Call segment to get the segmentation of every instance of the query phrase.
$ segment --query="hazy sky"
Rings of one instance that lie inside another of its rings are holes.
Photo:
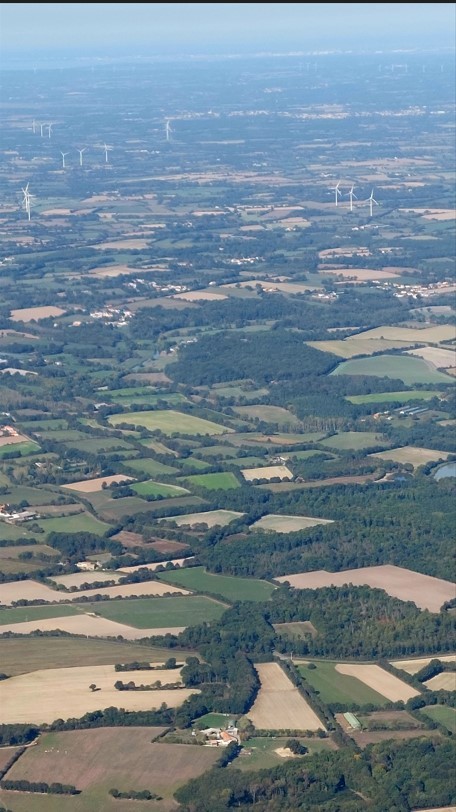
[[[152,55],[162,53],[230,53],[269,50],[300,50],[392,48],[455,48],[455,3],[450,3],[352,3],[344,4],[322,3],[130,3],[66,3],[0,3],[0,51],[65,51],[84,54],[131,54]]]

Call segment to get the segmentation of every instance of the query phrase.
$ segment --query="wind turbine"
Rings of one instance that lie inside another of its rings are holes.
[[[350,203],[350,212],[354,211],[353,210],[353,199],[357,200],[358,199],[356,195],[354,193],[354,185],[352,185],[352,186],[348,193],[347,193],[349,197]]]
[[[34,196],[31,195],[28,190],[29,188],[29,183],[27,183],[26,187],[21,189],[24,196],[23,203],[29,222],[31,218],[31,200]]]
[[[51,136],[52,130],[53,125],[54,124],[50,123],[46,126],[48,126],[48,137],[50,140]]]
[[[170,121],[168,118],[165,122],[165,126],[166,140],[168,142],[170,142],[170,135],[173,131],[171,127]]]
[[[83,148],[81,149],[77,149],[77,151],[79,154],[79,164],[82,168],[83,164],[83,157],[82,157],[84,152],[88,148]]]
[[[342,196],[342,194],[339,189],[340,184],[340,180],[332,190],[335,192],[335,202],[336,208],[338,205],[338,197],[341,196]]]
[[[36,123],[35,119],[33,119],[32,124],[32,129],[34,135],[36,132]]]
[[[40,134],[42,138],[43,136],[43,132],[45,126],[47,126],[43,123],[41,123],[40,126]]]
[[[105,156],[105,163],[108,163],[108,151],[112,149],[112,147],[109,147],[105,142],[104,146]]]
[[[375,203],[377,205],[379,205],[377,201],[375,200],[373,195],[374,191],[373,189],[372,189],[370,197],[368,198],[366,202],[369,202],[370,206],[370,217],[374,216],[373,215],[373,203]]]
[[[62,160],[62,168],[65,168],[65,157],[70,153],[66,152],[62,152],[61,150]]]

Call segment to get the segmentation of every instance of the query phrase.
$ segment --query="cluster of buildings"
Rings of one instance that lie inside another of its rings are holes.
[[[0,520],[10,524],[19,524],[39,518],[39,514],[33,511],[27,510],[12,510],[8,504],[0,504]]]
[[[205,736],[205,741],[204,746],[215,747],[226,747],[232,743],[240,744],[240,738],[238,728],[234,726],[234,722],[229,722],[226,728],[208,728],[200,732]],[[196,735],[195,731],[192,735]]]

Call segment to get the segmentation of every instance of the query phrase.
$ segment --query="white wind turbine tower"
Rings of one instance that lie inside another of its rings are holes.
[[[22,189],[23,194],[24,196],[23,203],[29,222],[31,218],[31,200],[33,196],[28,191],[29,187],[29,183],[27,183],[26,187]]]
[[[170,135],[173,131],[171,127],[170,121],[168,118],[165,123],[165,127],[166,139],[167,142],[170,142]]]
[[[103,149],[104,147],[105,155],[105,162],[106,164],[109,162],[108,159],[108,151],[112,149],[112,147],[109,147],[105,142]]]
[[[43,132],[45,126],[47,126],[43,123],[41,123],[40,126],[40,134],[42,138],[43,136]]]
[[[80,149],[76,149],[79,154],[79,164],[82,168],[83,164],[83,154],[86,150],[88,148],[84,148]]]
[[[62,167],[64,170],[65,166],[65,157],[70,153],[66,152],[62,152],[61,150],[62,162]]]
[[[34,135],[36,132],[36,123],[37,123],[34,118],[32,122],[32,129]]]
[[[53,125],[54,124],[50,123],[46,126],[48,126],[48,137],[50,140],[51,136],[52,130]]]
[[[374,191],[373,189],[372,189],[370,197],[368,198],[366,202],[369,202],[370,206],[370,217],[374,216],[373,215],[373,203],[375,203],[377,205],[379,205],[377,201],[375,200],[373,195]]]
[[[339,189],[340,184],[340,180],[332,190],[333,191],[335,192],[335,205],[337,208],[338,204],[338,198],[343,195],[342,194]]]
[[[354,193],[354,185],[352,185],[352,186],[348,193],[350,204],[350,212],[354,211],[353,210],[353,199],[357,200],[358,199],[356,195]]]

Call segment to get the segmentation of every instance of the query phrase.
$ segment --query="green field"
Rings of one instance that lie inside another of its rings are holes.
[[[1,670],[11,676],[27,673],[36,670],[91,665],[115,664],[119,662],[144,661],[164,663],[170,655],[170,649],[155,647],[143,646],[133,643],[106,641],[99,639],[84,639],[76,637],[46,637],[46,645],[43,645],[43,638],[24,636],[16,638],[0,638],[0,656]],[[171,654],[179,660],[185,660],[192,652],[173,649]]]
[[[349,705],[354,703],[360,705],[371,703],[378,706],[383,706],[388,703],[387,699],[356,678],[339,673],[335,669],[336,663],[317,661],[315,669],[310,669],[305,665],[299,665],[299,672],[304,678],[315,690],[319,695],[322,701],[326,703],[343,703]]]
[[[64,604],[57,605],[20,607],[0,610],[0,626],[12,623],[23,623],[21,622],[40,620],[50,618],[71,616],[79,613],[79,610],[73,606]]]
[[[242,417],[246,419],[254,420],[257,418],[264,423],[276,424],[281,427],[299,427],[300,422],[295,415],[285,408],[271,405],[255,404],[256,405],[234,407],[234,411]]]
[[[194,625],[207,621],[220,619],[227,607],[209,598],[201,596],[179,597],[142,598],[123,600],[96,602],[84,605],[84,610],[94,612],[101,617],[138,628],[162,628]]]
[[[236,716],[234,715],[218,713],[208,713],[192,721],[192,725],[197,726],[199,730],[210,727],[225,727],[229,721],[236,721]]]
[[[193,457],[189,457],[184,459],[179,460],[179,464],[184,470],[188,469],[190,470],[203,471],[211,467],[210,463],[204,461]]]
[[[52,532],[71,533],[88,532],[98,535],[102,535],[109,529],[109,525],[100,521],[88,513],[82,513],[58,518],[40,519],[36,523],[48,534]]]
[[[87,439],[76,442],[71,442],[65,443],[68,447],[85,452],[92,453],[115,451],[119,449],[123,449],[131,451],[136,450],[129,443],[122,439],[114,438],[94,438],[92,439]]]
[[[427,706],[421,709],[422,713],[429,717],[434,721],[444,726],[454,735],[456,735],[456,709],[445,705],[433,705],[431,706]]]
[[[189,493],[188,489],[182,487],[156,482],[152,480],[148,480],[130,486],[132,490],[136,492],[140,496],[157,496],[168,497],[184,495]]]
[[[126,465],[130,471],[142,473],[152,476],[173,474],[178,473],[178,469],[169,465],[164,464],[152,458],[146,458],[130,461]]]
[[[254,737],[250,738],[244,743],[243,750],[243,755],[237,757],[233,763],[238,770],[245,771],[251,771],[271,769],[275,767],[282,766],[292,759],[286,759],[281,756],[275,751],[285,747],[289,738],[297,738],[302,744],[308,748],[309,754],[317,753],[323,751],[333,750],[334,746],[330,739],[324,739],[296,737],[273,737]]]
[[[227,433],[233,430],[220,424],[216,423],[173,410],[158,410],[152,411],[132,412],[109,416],[108,421],[111,425],[117,426],[124,423],[144,427],[151,431],[158,430],[167,435],[172,435],[176,433],[194,435],[210,435]]]
[[[0,459],[6,457],[8,458],[13,451],[15,456],[27,456],[39,452],[40,448],[37,442],[29,441],[26,441],[17,443],[13,444],[10,444],[0,447]]]
[[[275,588],[272,584],[264,580],[240,578],[233,576],[218,575],[209,573],[202,567],[193,567],[169,572],[159,573],[158,577],[162,581],[189,589],[219,595],[230,601],[264,601],[270,598]]]
[[[429,390],[413,390],[409,391],[402,391],[378,393],[373,393],[362,395],[347,396],[346,399],[354,404],[388,403],[395,402],[401,404],[416,400],[430,400],[437,396],[440,392]]]
[[[385,377],[402,380],[407,385],[418,383],[428,384],[437,383],[454,383],[454,379],[449,376],[431,368],[423,359],[410,356],[379,355],[372,357],[342,362],[330,375],[359,375]]]
[[[185,481],[191,485],[193,484],[203,488],[217,490],[227,490],[241,487],[234,473],[228,472],[222,472],[220,473],[203,474],[184,477]]]
[[[329,448],[339,450],[361,450],[365,448],[379,447],[383,447],[389,443],[383,436],[374,432],[367,432],[347,431],[335,435],[321,441],[321,445],[327,446]]]

